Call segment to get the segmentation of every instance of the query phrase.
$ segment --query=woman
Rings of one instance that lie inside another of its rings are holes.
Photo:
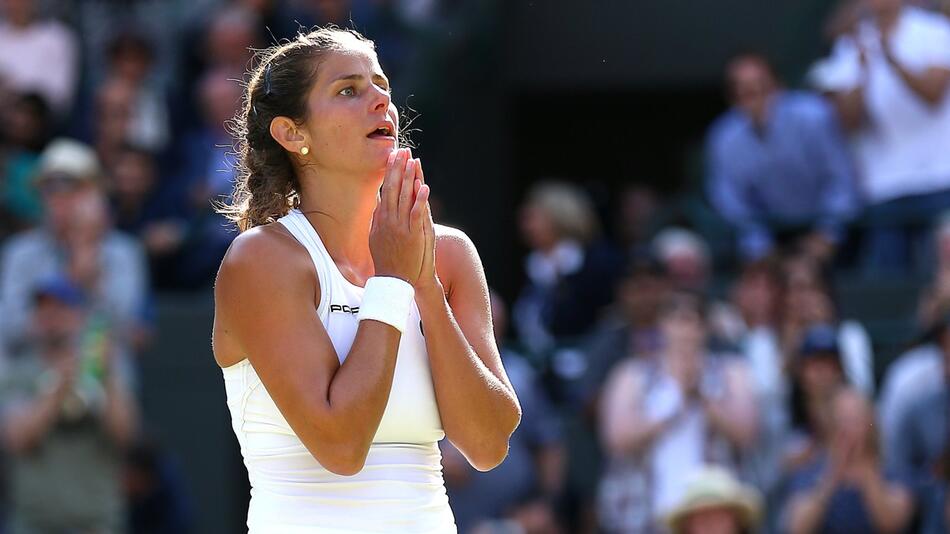
[[[783,266],[785,284],[782,292],[784,296],[782,323],[779,328],[786,366],[794,362],[794,356],[801,345],[806,331],[814,325],[825,324],[834,325],[840,352],[842,368],[848,381],[868,396],[874,393],[873,349],[868,333],[862,324],[856,320],[841,318],[833,297],[834,292],[829,278],[820,264],[805,255],[796,255],[786,259]]]
[[[655,532],[661,519],[675,507],[686,490],[689,474],[707,464],[736,468],[740,454],[756,444],[758,414],[749,371],[742,360],[710,355],[707,348],[707,327],[701,297],[690,293],[676,292],[667,296],[659,314],[662,345],[656,356],[632,357],[619,363],[611,372],[604,390],[600,421],[600,434],[610,462],[600,486],[599,502],[601,526],[605,532],[624,533]]]
[[[538,354],[555,349],[587,333],[594,324],[600,313],[611,302],[619,262],[614,251],[598,238],[600,231],[592,201],[580,188],[561,182],[544,182],[533,187],[520,211],[519,222],[522,237],[531,250],[525,260],[526,284],[514,306],[512,318],[522,344],[528,351]]]
[[[819,457],[797,471],[792,478],[791,486],[792,496],[783,515],[786,524],[782,530],[793,534],[819,532],[853,532],[857,533],[904,532],[910,522],[914,507],[912,496],[907,485],[882,469],[874,424],[875,416],[872,404],[855,388],[843,387],[836,392],[831,402],[829,432]]]
[[[714,466],[705,466],[690,475],[690,480],[678,505],[665,519],[667,525],[671,534],[749,534],[756,531],[762,517],[762,506],[761,499],[756,489],[739,481],[728,470]]]
[[[421,166],[406,150],[396,150],[398,117],[371,41],[350,30],[320,29],[265,51],[248,84],[243,110],[237,118],[240,171],[231,204],[223,209],[242,229],[222,262],[215,289],[214,353],[225,377],[228,404],[252,485],[248,524],[251,533],[409,532],[440,533],[456,531],[444,488],[437,442],[446,436],[477,470],[490,470],[505,458],[509,437],[520,421],[520,407],[502,366],[493,336],[485,274],[471,241],[460,231],[432,224]]]

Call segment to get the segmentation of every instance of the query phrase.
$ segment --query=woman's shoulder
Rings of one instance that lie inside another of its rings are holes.
[[[440,224],[433,225],[437,240],[437,247],[442,248],[454,248],[461,247],[474,249],[474,244],[468,235],[462,230],[451,226]]]
[[[468,235],[460,229],[440,224],[434,224],[434,229],[436,236],[436,262],[437,266],[454,268],[458,266],[463,268],[476,267],[481,264],[477,250],[474,243]]]
[[[310,259],[306,251],[282,224],[272,223],[245,230],[233,240],[222,261],[219,277],[223,274],[276,276],[282,277],[295,272],[306,272],[313,269],[309,266]]]

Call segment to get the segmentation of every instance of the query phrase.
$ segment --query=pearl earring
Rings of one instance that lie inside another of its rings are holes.
[[[305,156],[309,154],[309,148],[310,147],[304,146],[300,149],[300,154]]]

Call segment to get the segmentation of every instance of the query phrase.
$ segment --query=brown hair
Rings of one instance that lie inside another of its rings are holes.
[[[217,205],[218,211],[236,224],[243,231],[274,221],[299,204],[300,183],[289,154],[270,134],[270,124],[275,117],[286,116],[301,124],[307,120],[306,96],[316,79],[319,62],[327,52],[346,49],[352,40],[365,44],[374,51],[374,43],[354,30],[326,27],[299,34],[293,40],[258,51],[245,88],[242,106],[229,128],[236,140],[237,172],[233,192],[228,202]]]

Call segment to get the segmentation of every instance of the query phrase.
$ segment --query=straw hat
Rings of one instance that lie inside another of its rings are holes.
[[[743,528],[752,529],[759,523],[761,511],[761,499],[756,491],[740,482],[728,471],[720,467],[706,466],[692,476],[678,505],[666,515],[665,521],[669,529],[674,533],[679,533],[684,519],[694,512],[720,508],[728,508],[735,511]]]

